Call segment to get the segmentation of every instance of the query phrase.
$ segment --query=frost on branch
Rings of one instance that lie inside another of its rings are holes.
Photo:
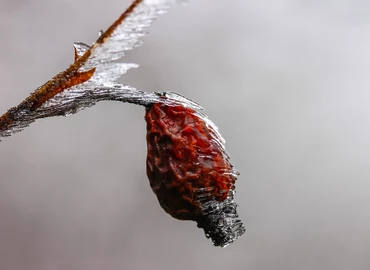
[[[97,102],[103,100],[115,100],[143,105],[157,101],[157,94],[138,91],[132,87],[115,83],[116,80],[132,68],[137,68],[138,64],[123,63],[117,62],[124,56],[126,52],[142,44],[140,38],[144,36],[146,30],[158,16],[167,12],[172,5],[183,1],[179,0],[135,0],[127,10],[105,31],[91,47],[83,43],[75,43],[75,61],[68,69],[60,73],[40,87],[20,104],[12,108],[0,117],[0,138],[9,136],[24,129],[37,119],[61,115],[69,115],[87,107],[93,106]]]

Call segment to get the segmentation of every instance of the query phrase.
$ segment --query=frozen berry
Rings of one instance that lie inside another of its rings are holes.
[[[236,205],[233,200],[235,184],[237,173],[233,168],[224,149],[223,140],[214,125],[207,117],[180,103],[169,104],[161,103],[156,103],[147,107],[145,119],[147,123],[147,174],[152,189],[156,195],[162,208],[173,217],[182,220],[193,220],[197,222],[199,227],[204,229],[206,236],[211,238],[216,246],[227,246],[243,234],[245,230],[236,212]]]

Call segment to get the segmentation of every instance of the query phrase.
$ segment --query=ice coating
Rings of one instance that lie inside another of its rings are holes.
[[[166,104],[182,104],[187,107],[199,110],[202,109],[198,104],[180,95],[170,91],[168,98],[163,99],[163,93],[141,91],[127,85],[117,84],[112,84],[95,88],[89,88],[89,84],[76,86],[72,87],[66,92],[59,93],[53,98],[42,104],[42,106],[33,111],[26,108],[17,110],[16,114],[12,116],[13,122],[8,125],[8,129],[4,130],[0,130],[0,137],[7,137],[22,130],[36,120],[42,118],[58,116],[68,116],[76,113],[81,110],[92,106],[101,101],[120,101],[145,106],[158,102]],[[13,114],[13,108],[8,112]]]
[[[246,231],[236,212],[237,206],[233,200],[234,196],[235,182],[237,178],[238,172],[234,170],[225,151],[224,142],[216,127],[205,114],[197,112],[196,109],[185,106],[177,101],[170,100],[166,102],[155,103],[147,107],[145,118],[147,122],[147,146],[148,150],[147,161],[147,173],[152,189],[156,195],[161,206],[172,217],[183,220],[192,220],[197,222],[199,227],[204,229],[206,236],[212,239],[214,245],[224,247],[232,243]]]
[[[10,109],[0,117],[0,139],[21,131],[37,119],[61,115],[67,116],[80,110],[94,105],[100,100],[116,100],[124,102],[129,102],[141,105],[145,105],[158,99],[158,95],[154,93],[147,93],[125,85],[116,84],[115,81],[132,68],[137,68],[138,64],[122,63],[116,62],[128,51],[142,44],[141,38],[146,34],[145,30],[149,27],[158,16],[167,12],[172,4],[183,1],[179,0],[135,0],[125,12],[104,32],[102,32],[98,39],[92,46],[80,42],[74,43],[75,61],[69,68],[53,77],[18,105]]]
[[[177,0],[141,0],[137,1],[134,1],[127,11],[121,15],[121,16],[106,32],[101,34],[101,35],[88,53],[88,58],[80,68],[79,71],[86,71],[92,68],[96,68],[94,75],[92,79],[105,85],[107,77],[104,73],[109,69],[110,71],[122,69],[125,72],[131,68],[137,67],[137,65],[127,64],[122,66],[118,65],[115,61],[121,58],[125,55],[125,52],[143,44],[141,39],[146,33],[145,31],[159,15],[166,13],[170,9],[171,5],[177,2],[182,2]],[[113,78],[107,80],[111,82]]]

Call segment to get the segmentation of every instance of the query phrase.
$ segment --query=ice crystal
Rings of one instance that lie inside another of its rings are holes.
[[[67,70],[62,72],[38,89],[20,104],[7,111],[0,119],[0,138],[9,136],[22,130],[37,119],[61,115],[66,116],[77,112],[82,109],[95,105],[98,101],[107,100],[114,100],[142,105],[161,100],[158,94],[140,91],[130,86],[118,84],[115,81],[132,68],[138,68],[137,64],[117,62],[124,56],[126,52],[142,44],[141,38],[146,34],[146,30],[157,17],[167,12],[174,3],[184,2],[180,0],[135,0],[132,4],[106,31],[101,33],[96,42],[91,46],[81,42],[74,43],[75,55],[75,61]]]

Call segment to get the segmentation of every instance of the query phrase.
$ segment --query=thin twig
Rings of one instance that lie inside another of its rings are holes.
[[[145,35],[145,31],[159,15],[167,12],[171,5],[181,0],[135,0],[129,7],[107,30],[101,34],[95,43],[90,47],[82,43],[75,43],[75,61],[66,69],[38,88],[27,98],[18,105],[10,109],[0,117],[0,138],[9,136],[22,130],[37,119],[61,115],[67,116],[87,107],[91,106],[102,100],[116,100],[134,103],[140,105],[146,105],[151,102],[155,102],[159,99],[158,94],[139,91],[132,87],[124,85],[115,84],[115,81],[130,69],[139,66],[135,64],[119,63],[115,61],[123,57],[126,52],[142,44],[141,37]]]

